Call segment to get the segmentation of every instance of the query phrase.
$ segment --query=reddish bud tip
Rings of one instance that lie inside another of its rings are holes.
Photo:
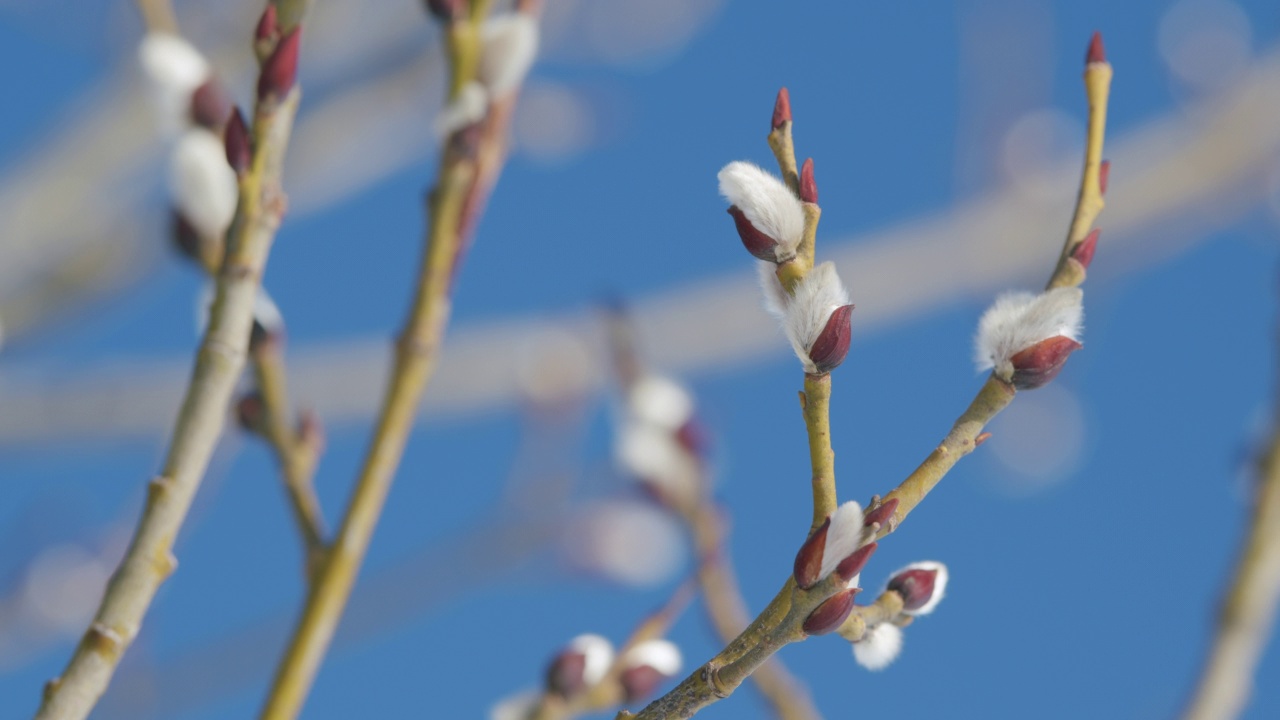
[[[821,526],[810,535],[802,545],[795,559],[793,571],[794,577],[798,586],[804,589],[811,587],[820,579],[819,575],[821,568],[827,536],[830,524],[830,515]]]
[[[215,77],[211,77],[202,84],[193,93],[190,111],[192,121],[196,124],[213,131],[217,132],[221,130],[226,120],[230,107],[230,100],[220,82]]]
[[[860,573],[878,546],[875,541],[859,548],[839,563],[835,570],[841,579],[848,582]]]
[[[554,657],[547,669],[545,681],[547,692],[567,698],[573,697],[583,689],[585,685],[584,673],[586,665],[586,657],[584,653],[573,650],[566,650]]]
[[[308,447],[312,448],[317,455],[322,452],[326,442],[323,424],[317,412],[313,408],[303,411],[299,420],[297,430],[297,435],[299,442]]]
[[[706,427],[695,417],[685,422],[675,434],[677,443],[691,455],[700,459],[705,456],[709,443]]]
[[[1063,336],[1055,336],[1042,341],[1023,350],[1012,356],[1011,361],[1014,368],[1012,383],[1016,388],[1025,390],[1038,388],[1053,380],[1060,371],[1071,353],[1081,348],[1081,344],[1070,338]]]
[[[1105,50],[1100,32],[1095,31],[1091,39],[1086,55],[1086,64],[1101,63],[1106,63]]]
[[[742,210],[735,205],[728,208],[728,213],[733,217],[736,229],[745,248],[754,256],[759,259],[771,262],[777,262],[776,251],[777,241],[759,230],[748,220]]]
[[[1100,229],[1095,228],[1086,237],[1072,252],[1071,256],[1079,262],[1086,270],[1090,265],[1094,256],[1098,239],[1100,235]]]
[[[229,164],[237,175],[241,175],[249,169],[252,158],[251,140],[245,120],[239,108],[233,107],[227,120],[224,140],[226,156]]]
[[[425,4],[428,12],[442,22],[448,23],[454,21],[461,14],[462,8],[462,4],[461,0],[425,0]]]
[[[267,41],[274,40],[278,33],[277,10],[274,3],[268,2],[266,7],[255,29],[255,41]]]
[[[867,510],[864,515],[864,527],[868,527],[874,524],[878,523],[881,527],[885,527],[887,523],[892,517],[899,503],[898,498],[891,498],[886,501],[880,502]]]
[[[777,130],[785,123],[790,123],[792,120],[789,92],[785,86],[778,91],[772,116],[771,125],[771,130]]]
[[[242,396],[236,403],[236,415],[237,421],[241,428],[248,432],[255,433],[261,432],[264,422],[264,409],[262,396],[256,391],[251,391]]]
[[[919,568],[903,571],[889,580],[888,589],[896,592],[903,597],[905,611],[913,611],[924,607],[932,598],[938,573],[934,570]]]
[[[1099,172],[1099,185],[1100,193],[1105,196],[1108,186],[1110,166],[1110,160],[1104,160],[1100,163]]]
[[[628,668],[621,673],[619,680],[623,687],[626,703],[636,703],[652,695],[657,688],[666,678],[661,672],[649,665],[641,665]]]
[[[980,446],[993,435],[989,432],[983,432],[976,437],[974,442],[975,448]]]
[[[817,338],[809,352],[810,358],[817,368],[819,374],[829,372],[841,364],[847,355],[850,343],[851,323],[851,313],[855,306],[851,304],[836,308],[829,317],[826,325]]]
[[[282,37],[270,55],[264,62],[260,73],[257,90],[259,100],[272,96],[282,99],[292,89],[296,79],[300,42],[301,24],[293,28],[289,33]]]
[[[185,257],[198,262],[202,261],[202,240],[195,228],[178,211],[174,210],[171,217],[171,239],[175,248]]]
[[[802,625],[804,631],[810,635],[820,635],[829,633],[839,628],[850,615],[858,589],[845,589],[829,598],[811,612]]]
[[[808,158],[804,162],[801,169],[799,179],[799,197],[803,202],[817,204],[818,202],[818,193],[814,176],[814,167],[812,158]]]

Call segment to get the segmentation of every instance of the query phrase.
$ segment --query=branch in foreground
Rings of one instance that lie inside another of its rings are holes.
[[[808,308],[797,318],[793,310],[824,294],[804,287],[811,275],[812,233],[788,238],[771,219],[784,217],[789,201],[765,182],[739,182],[725,190],[729,166],[721,175],[721,190],[737,206],[739,198],[776,211],[751,217],[749,205],[733,215],[745,247],[759,258],[777,263],[776,285],[762,273],[769,305],[784,311],[784,328],[807,371],[803,400],[810,436],[814,475],[815,528],[797,557],[795,574],[758,618],[733,642],[669,693],[646,707],[637,717],[649,720],[689,718],[708,705],[726,697],[766,659],[786,644],[836,629],[859,642],[868,635],[895,638],[898,631],[881,632],[906,621],[876,605],[855,609],[851,601],[858,580],[854,572],[831,572],[823,554],[838,544],[841,557],[850,548],[851,522],[838,523],[847,506],[840,506],[819,525],[819,510],[828,495],[825,478],[819,478],[830,453],[823,413],[815,419],[808,411],[812,380],[831,348],[838,349],[836,365],[848,348],[848,331],[824,338],[835,322],[836,312],[822,324]],[[1085,165],[1076,210],[1058,265],[1042,295],[1016,294],[1000,297],[979,323],[979,363],[994,369],[973,403],[930,457],[881,503],[876,499],[866,515],[853,503],[848,503],[865,522],[866,535],[882,537],[893,531],[957,461],[983,441],[982,427],[1011,401],[1017,389],[1036,388],[1054,379],[1072,351],[1079,348],[1080,290],[1097,241],[1097,231],[1088,232],[1102,207],[1106,168],[1100,162],[1111,69],[1103,54],[1100,37],[1095,34],[1086,58],[1085,81],[1090,113]],[[789,98],[783,93],[776,106],[770,141],[787,181],[794,166]],[[817,203],[810,162],[788,186],[808,205]],[[862,548],[839,563],[862,565],[876,545],[864,537],[851,543]],[[843,310],[843,301],[830,292],[818,306]],[[818,215],[805,213],[807,231]],[[832,476],[829,497],[836,497]],[[831,536],[847,538],[843,546]],[[619,720],[636,716],[620,712]],[[753,177],[738,170],[738,178]]]
[[[501,122],[494,132],[505,137],[507,114],[473,117],[474,107],[457,114],[463,123],[448,134],[434,189],[428,200],[429,223],[425,254],[408,320],[398,340],[394,365],[372,441],[343,522],[309,593],[298,624],[279,667],[261,717],[274,719],[295,717],[301,709],[338,624],[370,542],[413,423],[421,397],[436,365],[451,309],[451,290],[467,223],[466,210],[475,192],[483,124]],[[517,35],[512,46],[484,36],[494,25],[480,26],[490,4],[484,0],[474,0],[468,12],[446,17],[446,35],[454,71],[450,103],[464,103],[474,82],[484,81],[485,97],[490,104],[513,95],[533,59],[537,28],[533,10],[488,20]],[[485,45],[504,55],[486,64]]]
[[[294,84],[298,46],[296,41],[282,45],[264,66],[263,75],[276,68],[271,84],[261,85],[253,125],[254,151],[251,166],[239,181],[239,205],[227,240],[225,261],[218,275],[214,302],[161,474],[151,481],[145,505],[129,549],[109,583],[99,609],[61,677],[48,682],[37,719],[44,720],[85,718],[107,687],[119,661],[140,630],[141,623],[158,588],[177,566],[171,550],[222,430],[234,387],[244,366],[260,279],[285,205],[280,180],[284,156],[301,92]]]

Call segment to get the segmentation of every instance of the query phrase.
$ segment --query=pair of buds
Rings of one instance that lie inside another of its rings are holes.
[[[614,650],[609,641],[601,636],[593,634],[584,634],[575,638],[552,659],[547,668],[545,685],[547,692],[567,699],[578,697],[604,681],[615,664]],[[683,661],[678,646],[665,639],[654,639],[640,642],[626,650],[616,660],[618,681],[625,703],[635,703],[651,695],[661,683],[679,673]]]

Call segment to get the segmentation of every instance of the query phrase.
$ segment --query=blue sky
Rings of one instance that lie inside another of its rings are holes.
[[[781,653],[829,717],[890,713],[907,717],[1169,717],[1189,692],[1246,514],[1246,461],[1265,431],[1275,390],[1276,214],[1259,203],[1190,246],[1165,247],[1159,222],[1140,230],[1121,267],[1108,268],[1107,219],[1086,295],[1086,342],[1051,388],[1020,396],[987,445],[960,465],[880,550],[862,577],[870,589],[907,561],[937,558],[952,568],[948,596],[937,612],[907,629],[904,656],[881,674],[856,667],[844,640],[820,637]],[[1171,2],[783,3],[738,0],[711,6],[685,43],[624,63],[566,51],[551,54],[530,81],[567,88],[591,110],[595,130],[579,149],[556,157],[516,153],[491,202],[458,288],[455,326],[581,311],[606,296],[644,299],[715,276],[752,271],[715,191],[715,171],[731,160],[771,161],[763,136],[777,87],[791,88],[799,153],[814,156],[823,204],[820,248],[942,211],[1008,182],[998,158],[1016,121],[1038,111],[1051,128],[1079,129],[1085,108],[1079,75],[1089,33],[1102,30],[1115,71],[1109,128],[1114,138],[1159,117],[1176,116],[1215,91],[1180,78],[1160,43]],[[518,456],[524,421],[514,406],[475,415],[433,418],[412,437],[364,575],[383,579],[322,670],[304,717],[481,717],[494,699],[535,683],[554,648],[579,632],[598,632],[619,641],[678,581],[636,590],[569,573],[550,551],[440,588],[426,570],[466,577],[463,533],[497,532],[493,512]],[[251,716],[302,590],[293,530],[265,448],[232,436],[220,451],[177,547],[180,570],[163,589],[123,670],[135,680],[127,697],[117,684],[102,717],[135,717],[129,702],[184,720]],[[982,382],[970,363],[972,330],[988,298],[966,295],[860,334],[835,378],[832,423],[842,500],[888,492],[938,442]],[[266,280],[289,321],[291,352],[348,338],[389,337],[401,319],[421,228],[419,196],[435,165],[428,159],[388,173],[349,196],[285,222]],[[781,337],[774,353],[701,366],[684,376],[713,434],[718,494],[733,516],[732,552],[749,606],[761,608],[786,576],[809,516],[804,433],[794,402],[801,375]],[[0,593],[12,598],[41,548],[69,543],[99,544],[105,529],[138,511],[143,484],[159,465],[164,437],[0,444]],[[15,104],[0,120],[0,160],[7,173],[98,85],[131,62],[131,18],[91,2],[88,16],[112,18],[100,40],[83,17],[61,38],[38,11],[0,8],[0,56],[38,68],[0,79]],[[17,368],[46,367],[73,372],[110,359],[184,356],[193,347],[194,272],[163,254],[121,291],[0,350],[0,383]],[[626,496],[630,489],[609,468],[608,400],[591,397],[563,462],[580,475],[575,498]],[[65,638],[0,671],[0,717],[23,717],[65,661],[73,641]],[[332,429],[317,483],[326,512],[337,518],[367,439],[367,425],[348,422]],[[1269,57],[1280,29],[1276,10],[1263,2],[1215,3],[1247,21],[1246,62]],[[671,632],[692,666],[717,649],[696,605]],[[973,65],[972,38],[1015,45],[1036,39],[1016,66]],[[707,718],[766,717],[751,690],[705,711]],[[1280,688],[1262,681],[1246,718],[1280,717]],[[246,638],[193,672],[182,661],[226,638]],[[163,203],[158,179],[142,220],[159,245]],[[1066,229],[1055,224],[1033,239],[1052,257]],[[1280,654],[1272,643],[1258,677],[1280,677]],[[975,96],[1011,110],[986,114]],[[876,303],[852,287],[859,309]]]

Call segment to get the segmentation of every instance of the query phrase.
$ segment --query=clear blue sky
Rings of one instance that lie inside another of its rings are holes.
[[[941,559],[953,570],[948,596],[938,611],[907,629],[904,654],[889,670],[873,675],[856,666],[844,640],[821,637],[782,652],[829,717],[1160,718],[1177,712],[1196,671],[1245,515],[1241,471],[1275,396],[1276,216],[1262,208],[1188,251],[1101,277],[1087,287],[1085,349],[1072,358],[1045,407],[1077,412],[1078,456],[1034,489],[993,448],[1013,427],[960,465],[880,550],[862,577],[873,590],[890,570],[916,559]],[[763,138],[774,93],[783,84],[792,91],[800,153],[816,157],[823,206],[822,237],[844,238],[945,208],[998,182],[998,170],[969,157],[961,37],[1002,3],[787,3],[730,1],[673,55],[638,66],[600,67],[561,57],[536,68],[533,77],[609,97],[610,126],[589,152],[550,164],[516,155],[492,201],[460,281],[455,323],[587,307],[605,293],[640,297],[707,275],[750,269],[715,190],[715,170],[730,160],[770,161]],[[638,590],[563,575],[543,557],[471,588],[335,649],[321,673],[304,717],[481,717],[496,698],[537,682],[548,654],[574,634],[595,631],[619,641],[676,583]],[[301,592],[296,543],[267,451],[248,442],[221,454],[177,547],[181,568],[161,592],[126,666],[143,674],[250,626],[252,641],[215,663],[216,671],[155,690],[181,720],[251,716],[262,700],[269,668]],[[842,498],[862,500],[892,488],[939,440],[982,382],[969,363],[971,334],[983,304],[959,298],[947,307],[878,332],[861,334],[835,381],[832,422]],[[386,177],[347,200],[285,225],[267,277],[297,345],[391,332],[400,321],[421,226],[419,193],[435,168],[432,161]],[[749,604],[759,609],[785,577],[808,518],[807,465],[795,395],[801,375],[781,340],[770,358],[686,377],[714,434],[720,496],[734,515],[732,550]],[[47,544],[84,539],[139,507],[142,484],[158,466],[163,439],[149,442],[0,446],[0,590],[16,588],[28,560]],[[459,422],[434,421],[415,431],[369,560],[369,576],[475,525],[498,497],[516,454],[521,420],[513,409]],[[993,68],[1041,106],[1082,119],[1081,61],[1090,32],[1102,30],[1116,74],[1109,121],[1113,137],[1181,106],[1188,97],[1160,53],[1159,27],[1170,2],[1045,2],[1038,66]],[[117,297],[0,356],[0,382],[8,362],[73,363],[188,351],[194,274],[172,258]],[[0,162],[11,162],[114,63],[129,61],[101,43],[70,48],[9,7],[0,11],[0,47],[9,111],[0,116]],[[25,717],[71,651],[69,639],[0,674],[0,718]],[[318,481],[326,511],[336,518],[366,442],[367,427],[333,432]],[[609,472],[607,406],[595,402],[580,453],[586,497],[625,492]],[[1271,52],[1280,30],[1277,8],[1259,0],[1234,4],[1249,22],[1253,57]],[[717,649],[696,605],[672,631],[693,665]],[[704,712],[706,718],[765,718],[751,690]],[[1263,681],[1246,718],[1280,718],[1280,685]],[[180,699],[243,668],[257,674],[187,708]],[[1258,676],[1280,678],[1280,653],[1273,643]],[[466,563],[456,542],[438,551],[435,566]],[[1066,228],[1049,227],[1035,241],[1055,248]],[[431,577],[403,577],[421,598]],[[1105,228],[1095,267],[1108,261]]]

